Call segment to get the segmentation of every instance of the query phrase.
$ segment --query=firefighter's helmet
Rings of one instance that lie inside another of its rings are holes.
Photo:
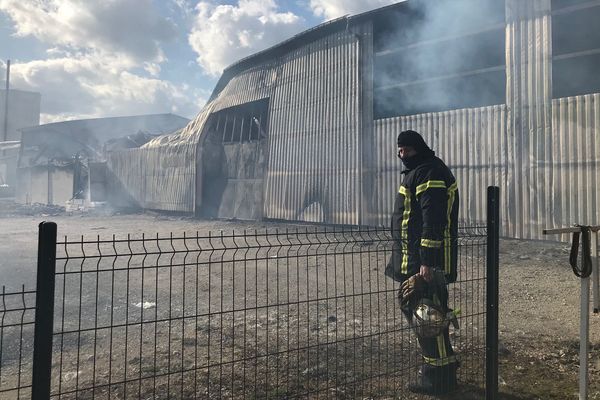
[[[427,298],[421,300],[414,310],[414,327],[418,336],[424,338],[431,338],[440,335],[447,328],[451,322],[455,325],[456,315],[451,310],[444,312],[441,307],[434,304]]]

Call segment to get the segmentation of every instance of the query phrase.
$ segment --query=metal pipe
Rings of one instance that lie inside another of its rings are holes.
[[[48,158],[47,163],[47,205],[51,205],[52,203],[52,199],[53,195],[52,191],[53,191],[52,185],[52,181],[51,164],[50,158]]]
[[[544,235],[551,234],[557,234],[570,233],[581,232],[581,227],[571,227],[569,228],[545,229],[542,231]],[[600,231],[600,226],[591,226],[590,229],[592,232],[596,232]]]
[[[589,338],[589,318],[590,296],[590,282],[593,282],[594,308],[594,313],[598,312],[599,295],[598,290],[598,233],[600,226],[589,227],[595,233],[594,237],[591,241],[592,267],[592,279],[589,277],[581,278],[580,301],[580,341],[579,358],[580,362],[579,373],[579,400],[588,400],[588,393],[589,377],[588,368],[589,350],[588,346]],[[568,228],[548,229],[543,230],[543,234],[551,234],[574,233],[583,231],[580,226]]]
[[[593,301],[594,305],[593,308],[593,312],[596,314],[600,312],[600,269],[598,257],[598,234],[596,233],[593,240],[591,244],[592,260],[592,289]]]
[[[579,354],[580,352],[579,385],[579,400],[588,400],[588,385],[589,381],[588,374],[588,352],[589,330],[589,288],[590,278],[581,278],[581,293],[580,316],[580,347]]]

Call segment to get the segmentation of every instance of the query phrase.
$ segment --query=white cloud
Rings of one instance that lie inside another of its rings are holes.
[[[316,16],[322,17],[327,20],[350,14],[352,15],[378,8],[398,2],[398,0],[310,0],[309,4],[312,11]]]
[[[166,60],[161,47],[175,38],[177,32],[173,22],[160,15],[153,0],[0,0],[0,11],[8,16],[14,23],[14,36],[31,36],[48,46],[47,59],[13,63],[11,67],[11,87],[42,93],[42,123],[70,119],[172,112],[190,118],[199,111],[207,96],[199,90],[158,79]]]
[[[160,45],[175,38],[176,31],[173,23],[160,15],[150,0],[113,0],[99,1],[77,0],[0,0],[0,10],[10,17],[14,23],[16,36],[32,36],[44,43],[54,46],[61,46],[72,49],[92,49],[97,52],[116,54],[138,61],[160,62],[165,59]]]
[[[121,67],[128,66],[118,59],[108,60],[104,57],[86,57],[57,58],[14,64],[11,68],[11,82],[20,89],[40,92],[42,96],[42,123],[52,121],[96,117],[133,115],[155,113],[174,113],[191,118],[198,112],[205,99],[199,91],[195,91],[186,85],[179,85],[153,78],[149,78],[134,74]]]
[[[205,71],[214,76],[219,75],[225,67],[244,57],[266,48],[288,38],[306,28],[304,19],[290,12],[280,12],[274,0],[239,0],[237,5],[217,5],[210,1],[200,1],[195,8],[196,13],[193,27],[189,37],[189,43],[198,55],[197,62]]]

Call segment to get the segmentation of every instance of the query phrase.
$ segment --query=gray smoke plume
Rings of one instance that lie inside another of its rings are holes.
[[[376,54],[375,65],[376,117],[402,115],[503,103],[505,90],[504,53],[504,2],[496,0],[410,0],[393,15],[386,17],[386,29],[378,31],[375,27]]]

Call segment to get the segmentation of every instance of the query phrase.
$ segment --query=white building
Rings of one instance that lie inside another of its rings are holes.
[[[20,129],[27,127],[39,125],[41,96],[39,93],[11,89],[8,91],[4,90],[0,90],[0,185],[8,185],[10,194],[14,193],[16,174],[16,168],[19,144],[21,137]]]

